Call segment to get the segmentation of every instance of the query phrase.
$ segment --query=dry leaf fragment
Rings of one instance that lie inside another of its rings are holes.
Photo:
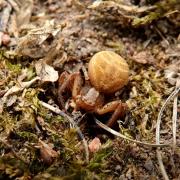
[[[89,147],[90,152],[94,153],[98,151],[100,149],[101,145],[100,139],[96,137],[90,142],[88,147]]]
[[[49,64],[46,64],[40,60],[41,61],[38,61],[35,65],[37,75],[40,77],[43,82],[54,82],[58,80],[58,76],[59,76],[57,71],[56,70],[55,71],[53,67],[48,65]]]
[[[174,63],[166,68],[165,71],[165,77],[167,80],[171,85],[175,85],[178,79],[180,79],[180,62],[178,61],[175,63]]]
[[[13,96],[9,96],[11,97],[7,100],[6,105],[8,107],[12,106],[16,101],[18,97],[16,96],[18,95],[11,95]]]
[[[0,32],[0,47],[2,45],[3,33],[4,32]]]
[[[33,0],[18,0],[16,1],[19,6],[19,10],[17,12],[16,10],[17,18],[17,24],[19,28],[23,25],[28,24],[30,20],[33,8]]]
[[[117,1],[119,2],[113,1],[107,1],[97,0],[93,2],[93,4],[88,7],[89,9],[97,11],[96,12],[96,14],[93,14],[99,18],[108,19],[112,21],[113,20],[124,26],[131,25],[131,24],[134,25],[136,24],[133,24],[133,20],[134,20],[137,18],[142,16],[142,14],[144,14],[156,8],[156,6],[144,6],[140,7],[133,5],[127,1]]]
[[[10,14],[12,10],[12,8],[10,4],[8,2],[4,1],[1,3],[0,1],[0,4],[2,4],[2,11],[0,11],[0,31],[5,32],[7,31],[8,22],[9,20]]]
[[[0,31],[0,47],[1,45],[5,45],[5,46],[9,44],[10,42],[10,36],[9,35],[4,33]]]
[[[8,90],[7,91],[3,96],[4,97],[0,98],[0,113],[1,113],[3,112],[4,104],[7,103],[8,97],[13,94],[23,91],[24,89],[29,87],[37,81],[40,80],[40,77],[36,76],[36,77],[29,81],[25,82],[19,82],[19,84],[12,87]]]
[[[133,60],[139,63],[144,64],[153,64],[151,63],[155,62],[154,58],[150,52],[146,51],[141,51],[141,52],[134,54],[132,58],[133,58]]]
[[[53,161],[53,159],[57,157],[58,156],[58,152],[57,152],[54,150],[53,150],[51,146],[40,140],[39,141],[38,146],[35,146],[40,149],[40,156],[42,157],[40,157],[42,161],[46,164],[50,165]]]
[[[23,37],[19,39],[18,45],[15,51],[18,55],[22,55],[27,56],[34,58],[41,58],[46,56],[46,55],[52,47],[56,46],[56,37],[61,30],[62,26],[60,25],[55,26],[53,21],[47,21],[43,27],[39,28],[35,28],[28,31],[28,34]]]
[[[2,36],[0,34],[1,37],[0,38],[1,40],[0,41],[1,41],[3,45],[7,46],[10,42],[11,40],[9,35],[4,33]],[[0,33],[1,33],[1,32],[0,31]]]

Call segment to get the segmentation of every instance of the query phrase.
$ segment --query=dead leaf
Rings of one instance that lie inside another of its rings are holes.
[[[13,37],[14,36],[15,37],[14,42],[15,40],[15,44],[17,44],[17,40],[19,37],[19,32],[20,30],[17,24],[17,18],[14,12],[10,17],[8,28],[8,33]]]
[[[0,48],[2,44],[3,35],[3,32],[0,32]]]
[[[6,46],[10,43],[11,40],[9,35],[4,33],[1,37],[2,44]],[[1,32],[0,31],[0,33],[1,33]]]
[[[133,60],[139,63],[144,64],[153,64],[151,63],[155,62],[155,60],[151,53],[147,51],[141,51],[141,52],[134,54],[132,58],[133,58]]]
[[[29,23],[33,8],[33,0],[18,0],[16,1],[19,6],[19,10],[17,12],[16,10],[17,18],[17,24],[19,28],[23,25],[27,24]]]
[[[90,142],[88,147],[89,147],[90,152],[94,153],[98,151],[100,149],[101,145],[100,139],[96,137]]]
[[[42,117],[38,116],[36,119],[38,124],[41,128],[42,130],[46,130],[46,126],[45,128],[46,125],[44,119]]]
[[[58,152],[57,152],[54,150],[53,150],[51,146],[40,140],[39,141],[38,146],[35,146],[40,149],[40,156],[42,157],[40,157],[42,161],[46,164],[50,165],[53,161],[53,159],[57,157],[58,156]]]
[[[8,107],[12,106],[16,101],[17,99],[17,95],[11,95],[13,96],[9,96],[11,97],[7,100],[6,105]]]
[[[57,38],[56,37],[61,30],[62,26],[61,25],[55,26],[53,21],[47,21],[43,27],[39,28],[34,28],[28,31],[28,34],[23,37],[19,39],[18,45],[15,51],[18,55],[22,55],[27,56],[34,58],[41,58],[46,56],[46,55],[52,47],[57,45],[56,42]]]
[[[59,76],[57,71],[56,70],[55,71],[53,67],[48,65],[49,64],[44,64],[46,63],[42,62],[42,60],[39,60],[35,65],[37,75],[40,77],[43,82],[53,82],[57,81]]]
[[[7,31],[8,22],[9,20],[10,14],[12,10],[12,9],[11,5],[7,2],[6,1],[2,1],[2,11],[0,11],[0,31],[5,32]]]
[[[40,80],[40,77],[36,77],[31,80],[26,82],[19,82],[19,84],[12,87],[6,91],[6,92],[0,100],[0,115],[3,111],[4,105],[7,101],[9,96],[16,93],[23,91],[24,89],[29,87],[34,83],[39,80]]]
[[[175,63],[169,66],[165,69],[165,77],[167,80],[171,85],[175,85],[178,79],[180,79],[180,63],[178,60],[177,63]]]

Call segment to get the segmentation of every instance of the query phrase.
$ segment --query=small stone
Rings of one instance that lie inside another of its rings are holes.
[[[139,63],[144,64],[152,64],[155,60],[151,53],[147,51],[142,51],[133,55],[133,60]]]
[[[2,37],[2,44],[5,46],[7,46],[10,42],[11,39],[9,35],[7,34],[3,34]]]
[[[152,171],[154,166],[153,165],[152,161],[149,159],[147,160],[146,161],[144,166],[148,171]]]
[[[100,139],[96,137],[89,143],[89,148],[90,152],[94,153],[98,151],[100,149],[101,145]]]
[[[121,171],[122,169],[123,168],[119,165],[118,164],[115,168],[116,171]]]

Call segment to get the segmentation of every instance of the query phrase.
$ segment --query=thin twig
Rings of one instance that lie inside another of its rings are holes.
[[[95,120],[97,124],[98,125],[102,128],[114,135],[129,141],[142,145],[145,145],[153,147],[162,147],[169,146],[169,144],[153,144],[145,142],[143,142],[136,140],[130,139],[132,138],[127,137],[124,135],[110,128],[98,120],[97,119]]]
[[[157,153],[157,157],[159,164],[161,172],[163,176],[164,180],[169,180],[169,178],[165,169],[162,159],[161,153],[159,149],[159,147],[156,152]]]
[[[80,129],[77,125],[75,121],[69,116],[62,111],[58,108],[48,104],[49,103],[42,102],[44,101],[39,101],[42,106],[56,113],[57,114],[58,114],[67,119],[73,126],[74,127],[76,128],[77,132],[83,143],[85,151],[87,164],[89,161],[89,153],[87,141],[86,142],[85,138]]]
[[[173,115],[172,119],[173,125],[172,130],[173,128],[173,151],[175,151],[176,143],[176,135],[177,121],[177,108],[178,96],[176,95],[174,99],[173,108]]]
[[[160,130],[161,118],[164,111],[167,105],[170,101],[173,98],[179,93],[180,89],[180,87],[179,87],[175,89],[166,100],[162,106],[158,115],[158,117],[156,127],[156,143],[159,144],[160,140]],[[157,156],[161,172],[165,180],[169,180],[168,176],[163,163],[161,154],[160,149],[159,147],[157,150]]]
[[[167,46],[169,46],[170,45],[168,41],[160,30],[155,26],[154,27],[155,29],[162,39],[163,39]]]
[[[156,143],[159,144],[160,140],[160,130],[161,118],[164,111],[166,107],[170,100],[176,96],[179,92],[180,91],[180,87],[178,88],[176,88],[170,95],[166,100],[162,106],[158,115],[158,117],[156,127]]]
[[[177,109],[178,99],[178,95],[176,95],[174,99],[173,108],[172,124],[173,138],[173,151],[175,151],[176,145],[176,136],[177,122]],[[176,85],[176,90],[179,86],[180,88],[180,80],[177,80]]]
[[[173,151],[175,151],[176,145],[176,135],[177,121],[177,107],[178,99],[178,95],[176,95],[174,99],[173,108],[173,109],[172,124],[173,122],[172,126],[173,136]]]

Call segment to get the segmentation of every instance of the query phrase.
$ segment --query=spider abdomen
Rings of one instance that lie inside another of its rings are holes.
[[[102,51],[97,53],[91,58],[91,59],[89,63],[88,71],[91,84],[99,91],[107,94],[109,93],[113,93],[120,89],[125,85],[127,84],[129,76],[129,68],[127,63],[122,57],[115,53],[111,51]]]

